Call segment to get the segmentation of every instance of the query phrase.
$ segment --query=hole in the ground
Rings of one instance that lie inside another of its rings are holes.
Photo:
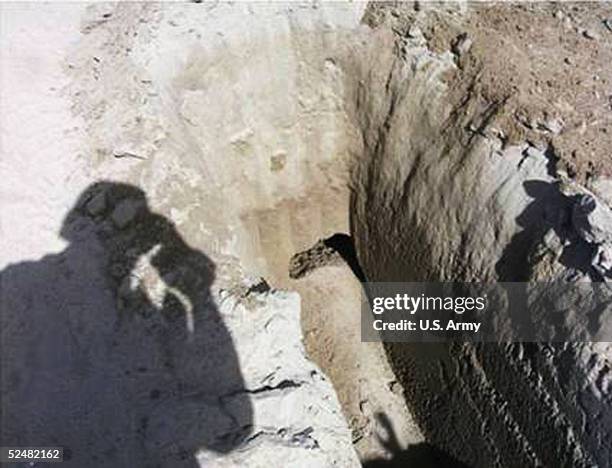
[[[316,269],[321,267],[344,262],[360,282],[365,282],[366,279],[358,260],[353,240],[350,235],[343,233],[336,233],[329,237],[318,241],[310,248],[294,254],[290,261],[289,270],[289,274],[291,278],[296,279],[302,278]]]
[[[343,233],[336,233],[323,241],[324,245],[332,249],[339,254],[360,282],[365,282],[366,278],[359,263],[353,239],[350,235]]]

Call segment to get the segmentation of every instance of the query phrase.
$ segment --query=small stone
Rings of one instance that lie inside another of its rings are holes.
[[[421,30],[418,26],[414,25],[411,25],[407,33],[408,37],[415,39],[419,39],[424,38],[423,34]]]
[[[608,244],[604,244],[599,246],[596,258],[597,263],[600,268],[607,272],[612,270],[612,245]]]
[[[400,384],[396,381],[395,380],[388,383],[388,387],[392,394],[399,395],[402,393],[402,388]]]
[[[541,124],[540,126],[543,130],[547,131],[556,135],[558,134],[563,130],[564,126],[564,122],[560,119],[549,119]]]
[[[270,168],[272,172],[278,172],[282,170],[285,166],[287,158],[287,156],[284,152],[280,152],[270,157]]]
[[[542,155],[542,151],[536,147],[534,146],[530,146],[525,149],[524,154],[526,157],[533,158],[533,159],[538,158]]]
[[[612,244],[612,213],[609,208],[596,200],[595,197],[589,194],[580,194],[575,201],[572,211],[572,224],[579,236],[586,241],[593,244]]]
[[[362,414],[369,414],[370,412],[370,403],[368,399],[364,399],[359,402],[359,408]]]
[[[469,51],[472,45],[472,41],[467,35],[467,33],[463,33],[456,38],[452,46],[452,51],[460,57],[465,54]]]
[[[564,14],[563,11],[559,10],[557,10],[554,15],[555,18],[559,20],[563,19],[564,18]]]
[[[612,19],[605,19],[603,22],[604,26],[610,31],[612,32]]]
[[[588,39],[595,40],[599,40],[599,35],[595,32],[592,30],[584,30],[582,35]]]

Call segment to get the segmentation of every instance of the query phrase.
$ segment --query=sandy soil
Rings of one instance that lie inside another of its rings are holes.
[[[441,14],[433,9],[418,21],[430,49],[439,52],[453,50],[459,70],[447,77],[448,84],[454,89],[458,104],[465,98],[467,89],[481,97],[484,105],[496,109],[494,125],[507,144],[528,140],[535,146],[549,148],[554,157],[559,158],[559,168],[578,181],[588,186],[612,175],[612,157],[609,151],[612,141],[610,126],[612,122],[612,4],[583,2],[486,3],[471,3],[465,8],[466,15]],[[406,34],[417,16],[428,5],[415,2],[395,6],[379,4],[372,7],[364,20],[374,27],[390,20],[399,34]]]
[[[536,145],[549,145],[561,162],[561,168],[582,183],[588,183],[598,176],[612,176],[612,156],[609,151],[612,141],[612,87],[612,22],[612,6],[608,3],[573,3],[563,4],[543,3],[510,6],[502,4],[489,8],[477,8],[466,26],[468,37],[474,37],[474,54],[465,58],[464,72],[480,75],[483,95],[492,101],[505,101],[509,132],[532,141]]]

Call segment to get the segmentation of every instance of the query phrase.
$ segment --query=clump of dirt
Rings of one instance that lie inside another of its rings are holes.
[[[310,248],[304,251],[296,253],[290,260],[289,271],[290,278],[295,279],[302,278],[317,268],[328,265],[339,265],[342,261],[340,254],[334,249],[326,244],[324,240],[319,240]]]
[[[348,234],[341,233],[337,233],[327,238],[318,240],[311,248],[297,253],[291,258],[289,268],[289,276],[293,279],[298,279],[304,277],[315,269],[323,266],[332,265],[341,265],[344,261],[351,270],[357,279],[362,282],[366,281],[365,276],[359,264],[353,240]]]

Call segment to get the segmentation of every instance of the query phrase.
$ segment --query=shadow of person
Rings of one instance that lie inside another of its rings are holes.
[[[4,446],[64,446],[69,467],[198,467],[196,454],[200,449],[226,453],[239,446],[252,429],[252,410],[233,343],[209,291],[215,276],[215,266],[207,256],[187,245],[169,220],[150,211],[144,192],[134,186],[102,181],[87,188],[65,219],[60,235],[70,243],[64,251],[34,261],[11,265],[0,273],[1,375],[1,439]]]
[[[468,468],[468,466],[442,450],[430,444],[425,442],[408,446],[406,449],[402,449],[389,419],[384,413],[377,413],[376,418],[386,433],[386,437],[378,435],[380,443],[391,456],[391,458],[381,458],[367,460],[363,462],[363,468]]]

